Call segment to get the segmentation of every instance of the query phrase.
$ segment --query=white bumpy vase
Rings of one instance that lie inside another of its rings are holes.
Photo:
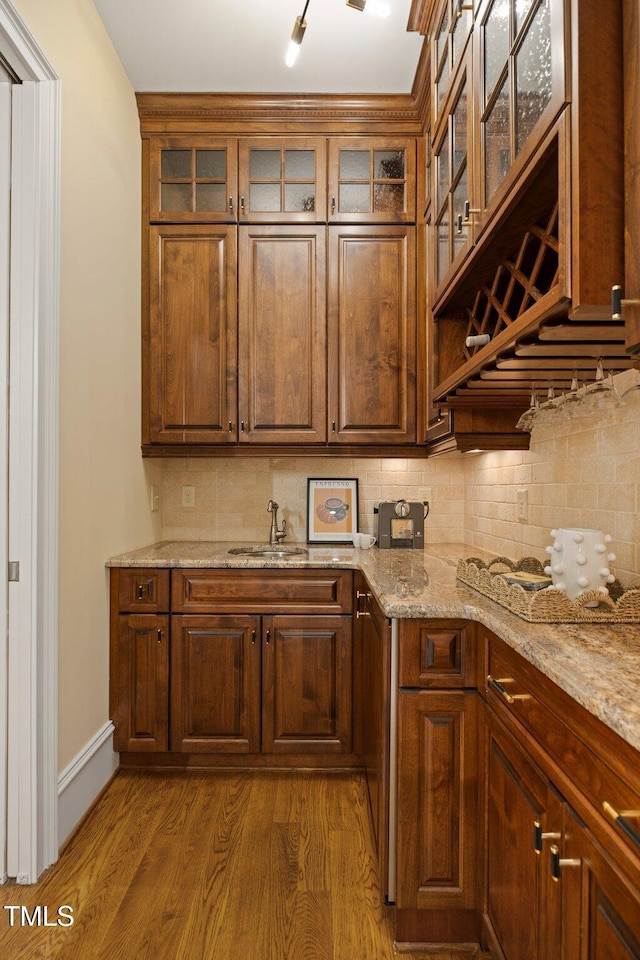
[[[597,530],[567,528],[550,531],[555,542],[545,549],[551,559],[544,571],[552,577],[553,584],[556,589],[565,593],[570,600],[575,600],[583,591],[596,589],[606,597],[609,593],[607,584],[612,583],[615,578],[608,564],[616,559],[615,554],[607,551],[612,537]],[[596,600],[587,606],[597,606]]]

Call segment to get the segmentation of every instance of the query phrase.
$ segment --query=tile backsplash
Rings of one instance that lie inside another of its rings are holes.
[[[562,406],[544,423],[534,426],[529,451],[476,454],[467,460],[465,540],[468,544],[514,558],[531,555],[544,559],[546,545],[551,543],[550,530],[559,527],[595,528],[611,534],[617,559],[611,566],[623,582],[637,582],[640,571],[640,388],[629,391],[640,379],[634,370],[613,378],[616,387],[624,402],[601,411],[592,410],[587,399],[580,412],[587,415],[567,420],[562,414]],[[528,518],[518,521],[517,498],[518,490],[527,490]]]
[[[432,508],[425,530],[427,539],[461,540],[464,536],[465,497],[465,465],[461,456],[433,460],[362,458],[242,458],[221,456],[210,459],[175,459],[165,461],[163,491],[163,539],[236,540],[266,542],[268,538],[271,518],[266,509],[270,498],[281,504],[279,515],[287,520],[287,542],[304,542],[306,537],[307,478],[330,477],[359,478],[359,530],[374,534],[374,506],[381,500],[405,498],[411,500],[429,500]],[[186,485],[195,486],[195,507],[182,507],[182,488]]]
[[[243,458],[231,457],[168,459],[163,464],[163,539],[201,539],[266,542],[271,519],[266,509],[269,498],[277,501],[288,526],[288,543],[306,540],[306,498],[308,477],[359,477],[360,530],[374,533],[373,505],[389,499],[429,500],[432,508],[424,530],[429,543],[463,541],[472,546],[515,558],[530,554],[544,560],[551,528],[564,526],[596,528],[612,535],[617,559],[613,569],[624,580],[637,582],[640,572],[640,390],[631,391],[620,406],[568,421],[561,415],[533,428],[530,451],[448,455],[430,459],[329,458]],[[618,392],[624,392],[640,379],[634,370],[615,377]],[[527,520],[518,520],[517,491],[527,490]],[[182,486],[195,487],[195,506],[182,507]]]

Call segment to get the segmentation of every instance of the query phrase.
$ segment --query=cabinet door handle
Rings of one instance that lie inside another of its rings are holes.
[[[335,196],[331,196],[331,213],[334,214],[336,209],[336,203]]]
[[[144,595],[144,587],[142,583],[139,583],[137,587],[137,599],[142,602]]]
[[[245,431],[245,423],[243,419],[241,422],[240,428],[242,433],[246,432]]]
[[[229,197],[228,206],[229,210],[232,214],[233,210],[233,198],[231,197]]]
[[[255,629],[253,629],[251,635],[251,642],[254,646],[255,645],[257,637],[257,633]]]
[[[267,645],[270,644],[271,640],[271,631],[267,628],[265,638],[265,642]]]
[[[362,592],[358,590],[356,592],[356,618],[370,617],[371,615],[370,611],[361,609],[360,600],[364,599],[366,604],[371,598],[371,593],[367,592]]]
[[[232,421],[229,421],[228,424],[228,432],[231,433],[233,432],[234,426]]]
[[[244,196],[240,196],[240,208],[242,213],[246,212],[245,211],[245,200]]]
[[[163,633],[162,629],[158,629],[157,632],[157,641],[158,643],[162,643],[163,637]]]
[[[636,845],[640,847],[640,832],[630,824],[626,818],[640,819],[640,810],[628,810],[617,812],[607,801],[603,801],[603,808],[605,812]]]
[[[489,675],[487,677],[487,683],[492,687],[510,704],[514,703],[514,697],[508,693],[504,686],[503,687],[504,680],[498,680]]]
[[[542,851],[543,839],[560,839],[562,834],[555,832],[543,832],[541,823],[538,821],[534,821],[534,850],[536,854],[540,854]]]
[[[571,866],[581,866],[581,859],[565,859],[561,858],[559,848],[556,844],[552,844],[550,848],[551,862],[551,875],[554,882],[560,882],[560,872],[562,867]]]

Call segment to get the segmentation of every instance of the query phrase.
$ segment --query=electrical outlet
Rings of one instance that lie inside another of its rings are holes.
[[[150,508],[151,512],[157,512],[159,509],[160,498],[159,489],[156,485],[152,484],[150,487]]]
[[[185,507],[190,508],[195,506],[195,498],[196,488],[192,485],[182,485],[182,506]]]
[[[528,519],[528,489],[517,489],[517,517],[518,521],[527,523]]]

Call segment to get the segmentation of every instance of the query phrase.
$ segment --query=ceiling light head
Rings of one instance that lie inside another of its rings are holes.
[[[292,67],[297,59],[302,41],[304,36],[307,24],[302,15],[298,16],[295,22],[290,41],[285,58],[285,62],[288,67]]]
[[[365,12],[371,15],[383,18],[389,16],[391,11],[389,4],[380,0],[346,0],[348,6],[361,12]]]

